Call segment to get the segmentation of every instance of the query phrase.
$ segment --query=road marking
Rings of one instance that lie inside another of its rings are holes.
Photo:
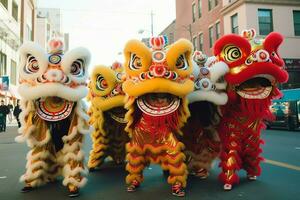
[[[300,167],[298,166],[293,165],[277,161],[266,159],[265,158],[265,163],[266,163],[277,166],[286,168],[294,170],[300,171]]]

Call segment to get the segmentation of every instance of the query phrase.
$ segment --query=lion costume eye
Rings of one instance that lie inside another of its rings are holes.
[[[130,66],[129,66],[131,70],[137,70],[141,69],[142,65],[141,58],[140,59],[137,55],[136,57],[136,54],[131,54]]]
[[[108,88],[108,86],[107,82],[102,75],[98,75],[96,81],[96,88],[99,90],[103,91]]]
[[[225,46],[224,50],[223,48],[224,59],[229,62],[233,62],[236,61],[242,57],[242,53],[240,49],[236,46],[232,45],[227,45],[229,46]]]
[[[80,77],[84,76],[84,61],[82,59],[78,59],[72,63],[70,73],[75,76]]]
[[[38,72],[39,68],[39,66],[37,60],[34,56],[30,55],[28,55],[27,58],[26,64],[24,68],[24,72],[26,72],[28,74],[32,74]]]
[[[177,69],[186,70],[188,66],[187,62],[184,55],[180,55],[178,59],[177,60],[175,65]]]

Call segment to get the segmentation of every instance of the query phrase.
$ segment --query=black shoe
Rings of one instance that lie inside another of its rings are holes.
[[[95,168],[90,168],[88,169],[90,173],[95,171]]]
[[[26,186],[21,189],[21,193],[26,193],[32,191],[34,188],[30,186]]]
[[[69,195],[67,195],[71,198],[78,197],[79,195],[79,190],[74,190],[76,191],[69,191]]]

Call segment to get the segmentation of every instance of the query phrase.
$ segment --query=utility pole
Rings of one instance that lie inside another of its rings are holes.
[[[151,35],[153,38],[153,14],[154,16],[153,11],[152,9],[150,14],[151,16]]]

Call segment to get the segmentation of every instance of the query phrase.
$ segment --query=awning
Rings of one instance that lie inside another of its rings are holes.
[[[283,97],[279,99],[273,100],[273,102],[279,102],[292,101],[296,101],[300,100],[300,88],[298,89],[293,89],[285,90],[281,90],[281,91],[283,95]]]
[[[10,85],[9,88],[9,90],[7,91],[0,90],[0,96],[6,97],[10,98],[19,99],[21,98],[17,90],[17,87],[13,85]]]

